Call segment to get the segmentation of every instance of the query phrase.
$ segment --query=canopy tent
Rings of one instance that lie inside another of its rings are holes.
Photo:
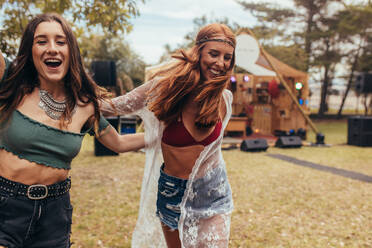
[[[250,35],[243,31],[238,34],[236,38],[237,42],[235,54],[236,58],[236,65],[241,67],[251,74],[259,76],[276,76],[275,72],[265,57],[261,54],[259,46],[257,40]],[[281,75],[285,77],[302,78],[307,79],[307,73],[297,70],[290,66],[282,62],[266,52],[266,53],[270,60]]]
[[[295,78],[300,77],[307,77],[308,75],[307,73],[300,71],[288,65],[274,57],[266,52],[266,54],[277,69],[284,77],[291,77]],[[257,64],[269,70],[271,70],[271,67],[268,62],[263,55],[260,55],[256,63]]]
[[[254,110],[254,114],[252,118],[252,130],[256,130],[261,133],[272,134],[279,131],[284,132],[291,130],[307,130],[306,125],[308,122],[316,133],[317,131],[308,116],[309,110],[307,103],[309,94],[308,83],[308,74],[291,67],[269,54],[259,45],[252,32],[248,29],[242,29],[237,33],[236,58],[236,65],[246,70],[247,73],[238,73],[234,75],[235,79],[233,90],[234,98],[233,107],[235,114],[241,113],[246,104],[253,106]]]

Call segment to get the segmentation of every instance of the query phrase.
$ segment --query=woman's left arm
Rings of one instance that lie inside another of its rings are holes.
[[[106,147],[115,152],[120,153],[131,151],[135,151],[145,147],[144,133],[140,133],[120,135],[110,124],[109,126],[100,132],[99,136],[95,137]]]
[[[105,116],[120,115],[130,114],[134,112],[139,110],[145,106],[148,93],[149,89],[153,86],[154,79],[147,82],[129,92],[124,95],[119,96],[114,98],[109,101],[100,101],[100,109],[101,113]]]

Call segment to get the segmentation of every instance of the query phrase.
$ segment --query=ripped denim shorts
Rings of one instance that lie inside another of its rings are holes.
[[[168,175],[163,171],[164,163],[160,170],[160,176],[158,182],[157,207],[156,215],[159,217],[161,222],[169,227],[174,230],[178,230],[178,224],[180,216],[180,204],[182,200],[186,186],[188,180],[175,177]]]

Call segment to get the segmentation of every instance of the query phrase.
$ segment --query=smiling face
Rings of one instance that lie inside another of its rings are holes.
[[[41,22],[37,27],[34,34],[34,38],[32,48],[32,52],[33,62],[36,69],[38,73],[38,77],[40,84],[57,83],[63,83],[63,80],[67,73],[69,68],[69,62],[70,58],[69,53],[69,47],[66,40],[66,36],[63,30],[61,25],[57,22],[52,21],[50,22]]]
[[[214,41],[207,41],[201,52],[200,66],[202,78],[205,80],[209,80],[215,77],[225,75],[230,68],[231,63],[233,58],[234,48],[228,44],[224,42]],[[222,39],[225,37],[216,37]]]

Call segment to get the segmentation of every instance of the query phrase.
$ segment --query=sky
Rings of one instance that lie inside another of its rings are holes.
[[[165,51],[164,46],[167,44],[174,48],[183,41],[184,36],[194,28],[193,19],[206,15],[208,19],[219,19],[225,17],[229,19],[231,23],[235,22],[242,26],[251,26],[255,20],[248,11],[243,10],[243,7],[234,0],[146,0],[145,4],[139,3],[138,6],[140,12],[140,16],[132,19],[133,29],[125,38],[136,53],[141,56],[148,65],[156,64],[161,56]],[[290,7],[293,5],[291,0],[267,0],[265,1],[285,7]]]

